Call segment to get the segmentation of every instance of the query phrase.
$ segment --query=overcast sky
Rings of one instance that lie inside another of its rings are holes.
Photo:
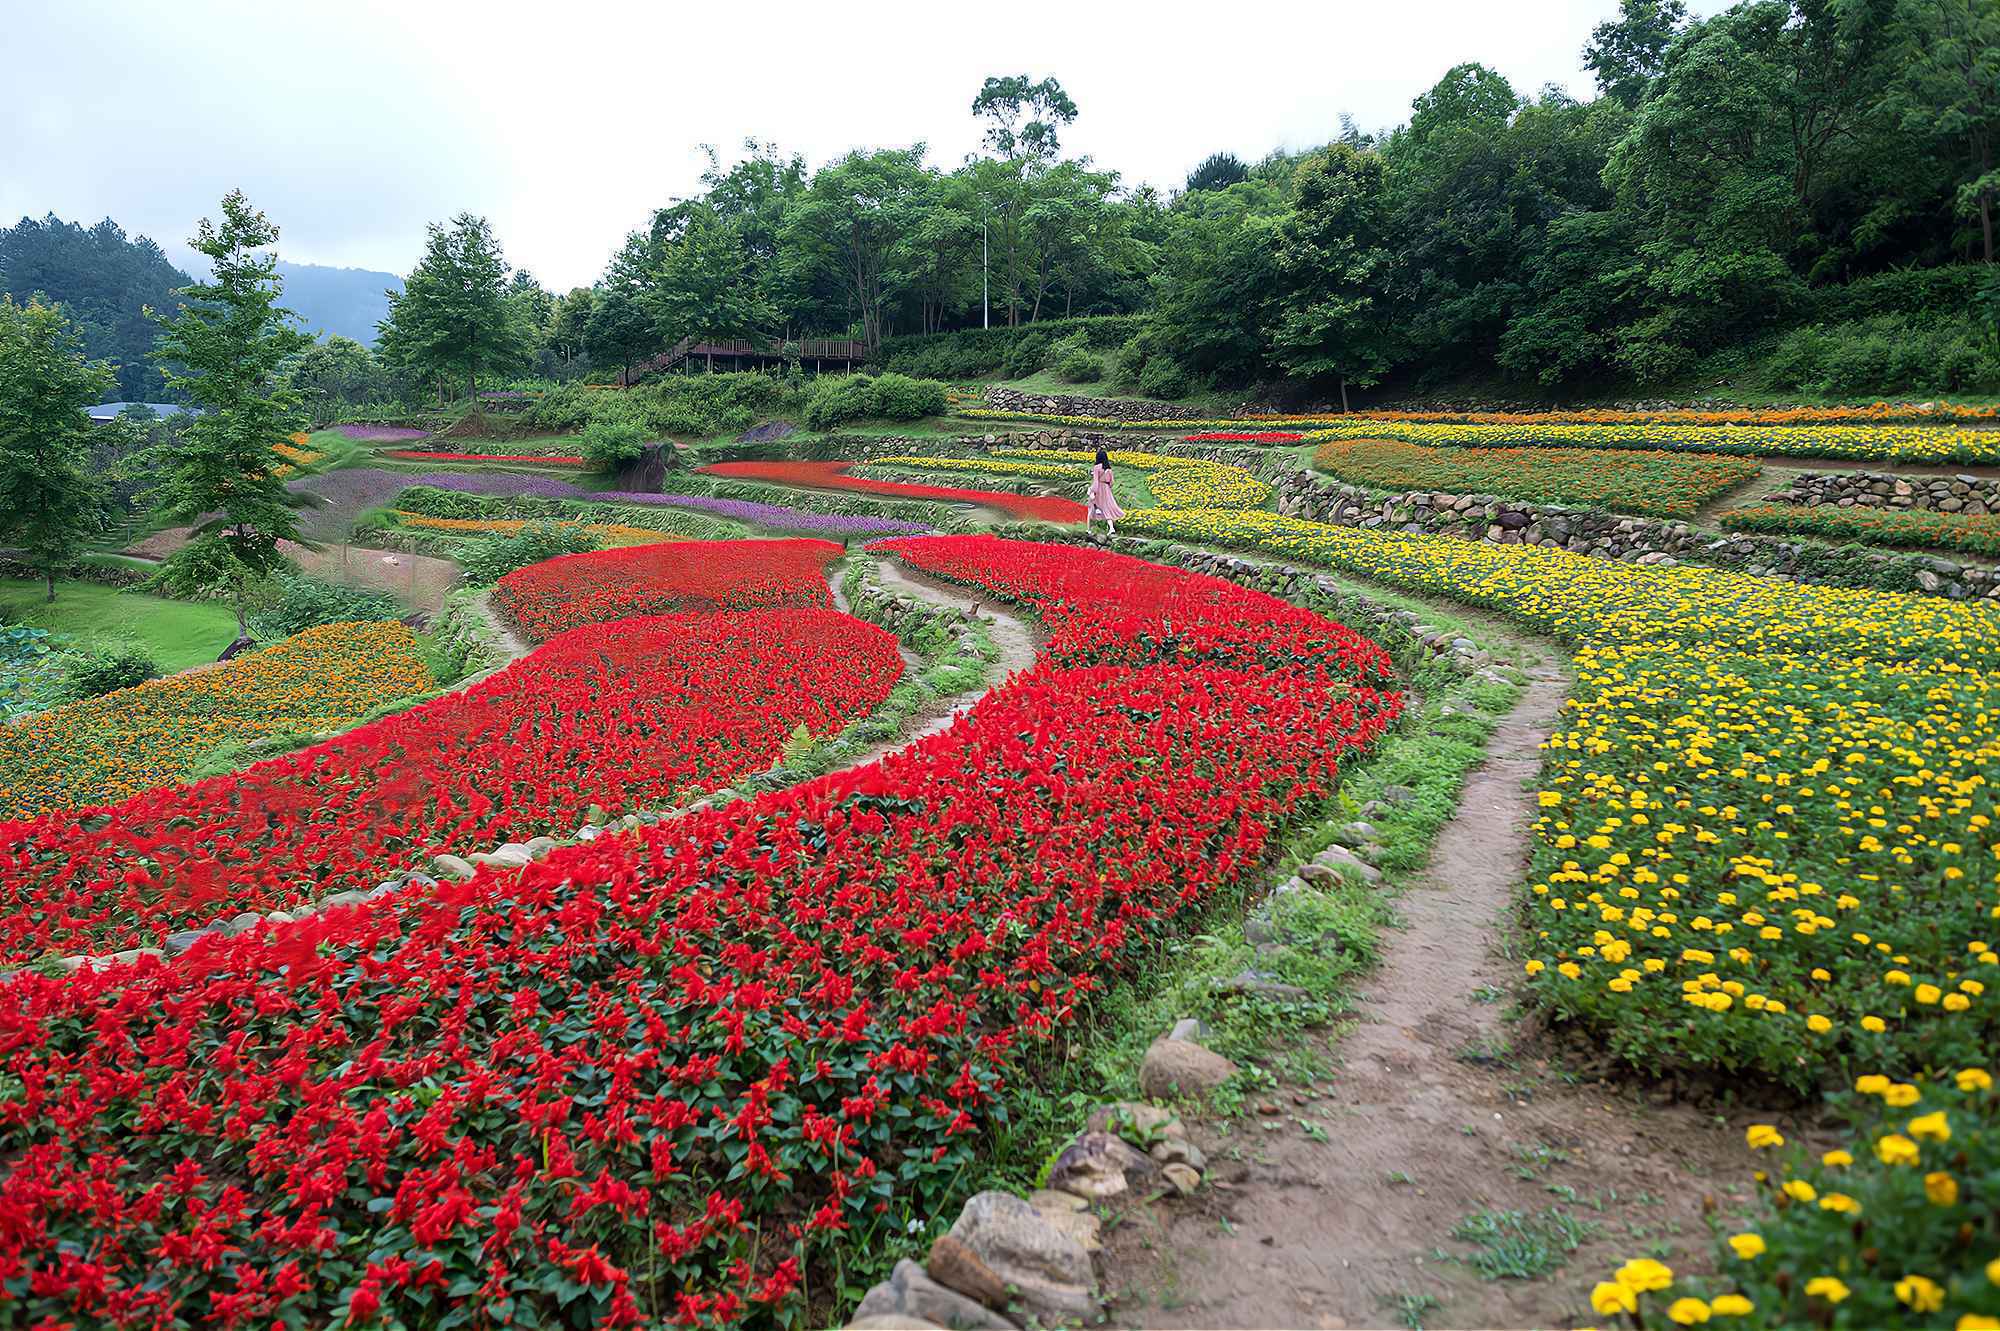
[[[556,289],[592,282],[621,238],[660,205],[697,187],[705,141],[734,156],[745,136],[774,140],[817,164],[854,146],[930,145],[932,162],[951,167],[979,145],[969,103],[988,74],[1056,74],[1081,109],[1063,144],[1136,182],[1173,186],[1208,152],[1226,148],[1248,159],[1330,138],[1344,110],[1370,130],[1405,119],[1410,100],[1458,61],[1483,60],[1528,94],[1553,81],[1584,97],[1593,91],[1578,54],[1593,24],[1616,12],[1617,0],[1306,0],[1300,3],[881,3],[637,3],[404,0],[255,0],[28,0],[8,8],[7,92],[0,103],[0,223],[49,212],[88,223],[107,215],[175,253],[226,190],[239,186],[282,227],[281,255],[294,260],[406,272],[418,254],[425,224],[467,209],[490,217],[510,259]]]

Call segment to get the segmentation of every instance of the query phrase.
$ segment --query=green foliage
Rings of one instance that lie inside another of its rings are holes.
[[[35,302],[17,306],[11,296],[0,296],[0,543],[19,547],[23,562],[43,573],[53,599],[56,575],[76,562],[100,527],[106,510],[104,488],[87,464],[94,444],[93,427],[85,411],[112,383],[108,366],[86,360],[80,334],[60,309]]]
[[[585,552],[599,548],[593,537],[578,529],[549,522],[530,522],[512,536],[494,536],[483,539],[459,559],[468,584],[483,586],[492,584],[517,569],[565,554]]]
[[[313,343],[288,362],[281,373],[285,387],[297,395],[308,420],[316,426],[353,420],[357,409],[400,402],[406,382],[367,346],[336,334],[324,340]]]
[[[1097,357],[1087,351],[1075,350],[1065,355],[1054,367],[1056,374],[1066,382],[1082,384],[1095,382],[1103,378],[1103,366]]]
[[[275,578],[257,613],[250,618],[251,633],[261,641],[274,641],[321,625],[353,621],[399,620],[407,611],[395,598],[383,592],[333,583],[301,574],[286,573]]]
[[[381,354],[388,361],[436,378],[441,386],[451,377],[462,379],[468,399],[476,397],[480,373],[507,370],[522,364],[532,335],[521,305],[509,299],[509,267],[486,219],[462,212],[447,225],[431,223],[424,256],[406,279],[403,292],[390,294],[390,314],[382,325]]]
[[[279,307],[274,253],[279,231],[236,190],[223,198],[221,225],[202,219],[192,245],[211,261],[212,277],[184,289],[185,304],[174,318],[164,319],[156,356],[167,369],[169,385],[202,410],[148,460],[157,480],[151,496],[163,514],[193,527],[193,539],[167,561],[162,582],[185,593],[226,586],[234,589],[240,632],[247,631],[242,588],[248,579],[268,576],[285,565],[278,543],[298,535],[285,486],[275,473],[274,446],[285,441],[296,423],[297,396],[280,385],[280,369],[308,340],[287,324],[287,312]]]
[[[865,419],[914,420],[943,413],[946,403],[945,386],[937,381],[916,379],[894,373],[873,377],[864,375],[828,376],[816,379],[805,393],[801,418],[808,429],[825,430],[849,421]]]
[[[62,655],[59,667],[62,697],[66,701],[77,701],[132,687],[161,674],[157,662],[142,648],[132,643],[106,643],[68,651]]]
[[[1170,355],[1158,354],[1147,360],[1139,379],[1139,386],[1147,397],[1165,400],[1175,400],[1188,394],[1193,386],[1190,377]]]
[[[639,459],[643,452],[647,435],[645,428],[636,419],[595,419],[581,432],[580,453],[594,470],[605,473],[615,472]]]
[[[2000,383],[2000,348],[1990,327],[1967,317],[1932,314],[1912,316],[1884,315],[1844,323],[1807,325],[1784,335],[1763,362],[1763,372],[1772,388],[1822,396],[1863,397],[1905,392],[1936,394],[1983,392]]]
[[[1121,346],[1143,327],[1142,315],[1110,315],[1076,319],[1051,319],[1015,327],[970,328],[953,332],[886,338],[882,352],[890,370],[948,381],[969,379],[1004,371],[1014,345],[1024,339],[1040,340],[1045,347],[1052,336],[1067,341],[1080,333],[1091,350],[1109,350]],[[1037,363],[1021,373],[1032,373]]]
[[[160,401],[165,395],[165,377],[149,358],[157,330],[147,310],[172,310],[178,303],[177,291],[189,281],[146,236],[131,238],[109,217],[88,229],[50,214],[38,221],[25,217],[12,228],[0,228],[0,291],[24,303],[37,296],[62,306],[81,334],[86,358],[107,363],[116,373],[115,385],[106,391],[124,401]]]
[[[1337,144],[1301,165],[1296,178],[1294,210],[1276,229],[1277,260],[1284,306],[1274,328],[1275,357],[1291,373],[1302,378],[1337,378],[1344,394],[1349,382],[1364,387],[1376,382],[1392,360],[1392,336],[1386,284],[1393,257],[1381,234],[1382,161],[1376,156],[1362,154],[1345,144]],[[1420,101],[1415,127],[1427,109]]]

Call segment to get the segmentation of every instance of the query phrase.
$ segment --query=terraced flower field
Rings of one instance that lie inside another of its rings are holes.
[[[1081,522],[1085,515],[1083,505],[1073,500],[1047,496],[1025,496],[1008,492],[931,486],[847,475],[851,462],[725,462],[700,468],[703,473],[718,476],[772,482],[782,485],[826,489],[841,489],[895,497],[969,503],[993,508],[1020,519],[1059,522]]]
[[[1323,443],[1314,451],[1312,467],[1341,480],[1378,489],[1488,493],[1559,505],[1572,505],[1620,513],[1689,518],[1700,506],[1759,476],[1762,467],[1754,460],[1646,451],[1613,451],[1589,449],[1432,447],[1378,439],[1340,439]]]
[[[1951,513],[1919,509],[1887,509],[1789,504],[1751,504],[1725,510],[1715,517],[1719,525],[1729,529],[1802,535],[1831,540],[1853,540],[1883,546],[1954,551],[1973,555],[2000,556],[2000,515]]]
[[[1532,995],[1558,1018],[1590,1027],[1618,1057],[1647,1070],[1687,1066],[1750,1072],[1805,1087],[1838,1068],[1905,1069],[1981,1060],[2000,1034],[1990,985],[1998,981],[1993,773],[2000,769],[2000,616],[1985,606],[1807,585],[1692,567],[1635,567],[1545,549],[1331,527],[1260,512],[1211,510],[1128,514],[1131,530],[1255,549],[1507,612],[1571,644],[1578,678],[1567,725],[1551,742],[1530,885]]]
[[[0,1125],[32,1141],[0,1181],[0,1260],[45,1273],[12,1297],[23,1316],[124,1326],[195,1317],[218,1302],[264,1321],[412,1324],[466,1312],[537,1323],[733,1325],[798,1317],[805,1259],[861,1228],[951,1195],[1027,1066],[1107,978],[1142,963],[1212,895],[1255,869],[1275,830],[1328,795],[1340,766],[1377,737],[1401,709],[1380,650],[1337,624],[1251,591],[1115,555],[979,538],[931,538],[888,547],[910,563],[1035,605],[1054,629],[1048,660],[994,692],[949,728],[878,764],[557,853],[538,865],[313,917],[308,926],[216,937],[173,961],[7,981],[19,1095],[0,1101]],[[228,1268],[181,1254],[228,1250]]]

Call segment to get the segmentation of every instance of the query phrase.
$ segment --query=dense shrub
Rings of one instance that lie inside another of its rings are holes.
[[[1102,366],[1097,357],[1086,351],[1076,350],[1067,355],[1054,367],[1057,375],[1066,382],[1079,384],[1096,382],[1104,376]]]
[[[913,420],[942,413],[946,404],[945,386],[937,381],[916,379],[893,373],[875,377],[863,375],[827,376],[816,379],[806,393],[801,416],[808,430],[825,430],[846,422],[867,418]]]
[[[1145,395],[1152,398],[1172,400],[1183,396],[1190,390],[1190,378],[1177,362],[1165,354],[1156,354],[1148,358],[1139,379],[1139,386]]]
[[[888,419],[902,421],[921,419],[943,413],[946,405],[946,386],[939,381],[913,378],[897,373],[886,373],[875,379],[876,406],[875,415]]]
[[[579,384],[568,384],[544,394],[529,414],[531,424],[549,431],[581,430],[596,422],[620,422],[634,424],[647,438],[665,435],[710,435],[746,429],[762,417],[789,409],[796,392],[783,380],[763,373],[727,373],[674,375],[628,390],[588,389]]]
[[[60,667],[63,694],[69,701],[80,701],[133,687],[161,674],[158,665],[143,648],[131,643],[115,643],[71,650],[64,654]]]
[[[1051,343],[1047,334],[1032,330],[1018,337],[1007,350],[1002,361],[1002,369],[1008,378],[1025,378],[1043,368]]]
[[[1873,275],[1842,285],[1816,289],[1811,296],[1812,315],[1818,322],[1833,323],[1865,319],[1880,315],[1921,316],[1931,314],[1957,315],[1970,311],[1983,284],[1990,278],[1991,268],[1981,263],[1922,269],[1907,269]]]
[[[2000,384],[2000,350],[1989,330],[1967,316],[1886,314],[1834,324],[1808,325],[1786,334],[1766,361],[1766,373],[1773,388],[1820,395],[1846,397],[1906,393],[1925,394],[1991,390]]]
[[[1010,348],[1023,337],[1055,340],[1081,333],[1089,350],[1115,350],[1142,327],[1144,315],[1117,315],[1045,320],[1016,327],[975,328],[946,333],[898,337],[884,340],[884,361],[889,369],[917,376],[953,380],[969,379],[1002,371]]]
[[[271,580],[265,605],[249,622],[254,636],[269,642],[326,624],[400,619],[407,611],[395,598],[381,591],[345,586],[303,575],[282,575]]]
[[[578,528],[560,526],[550,522],[531,522],[514,535],[488,537],[460,559],[466,580],[474,585],[489,585],[515,570],[562,555],[590,551],[600,548],[594,538]]]
[[[614,472],[638,460],[643,451],[647,432],[637,421],[629,419],[599,419],[591,422],[582,432],[580,452],[594,470],[602,472]]]

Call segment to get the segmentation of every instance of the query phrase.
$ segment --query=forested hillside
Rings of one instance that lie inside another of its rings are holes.
[[[161,372],[148,358],[158,329],[144,314],[146,307],[170,311],[176,302],[173,293],[190,281],[149,237],[131,238],[109,217],[89,228],[49,215],[39,220],[23,217],[18,224],[0,231],[0,290],[23,302],[37,292],[61,303],[81,332],[88,357],[113,363],[120,398],[131,401],[159,400],[165,393]]]

